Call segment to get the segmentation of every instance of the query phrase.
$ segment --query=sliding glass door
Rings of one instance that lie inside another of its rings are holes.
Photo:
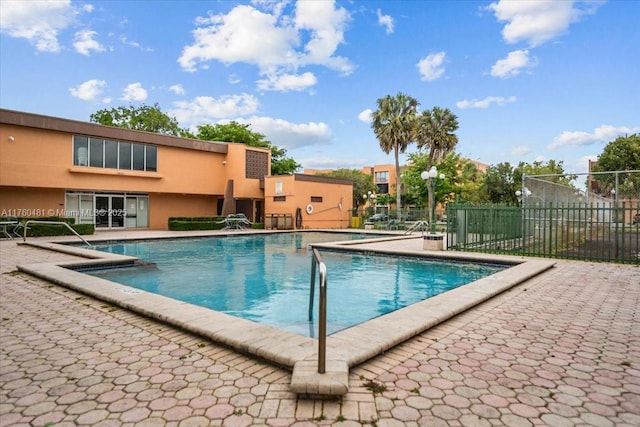
[[[149,214],[148,208],[149,198],[148,194],[134,194],[120,193],[112,194],[68,191],[65,200],[66,204],[64,217],[73,217],[78,224],[95,224],[95,228],[106,229],[135,228],[148,228]]]
[[[95,200],[95,222],[96,228],[123,228],[124,226],[125,211],[124,206],[124,196],[116,195],[96,195]]]

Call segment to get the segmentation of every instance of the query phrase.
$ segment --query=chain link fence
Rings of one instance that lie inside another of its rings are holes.
[[[640,171],[620,171],[592,174],[587,177],[587,190],[579,190],[574,187],[560,183],[563,175],[523,176],[523,188],[517,193],[520,203],[519,207],[449,205],[447,211],[448,248],[457,250],[572,259],[616,262],[640,264]]]

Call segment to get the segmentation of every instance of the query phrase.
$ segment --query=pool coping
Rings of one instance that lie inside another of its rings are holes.
[[[82,273],[73,269],[91,266],[133,263],[137,258],[70,246],[50,241],[43,242],[29,241],[22,244],[79,256],[87,260],[19,265],[19,270],[59,285],[180,328],[236,350],[292,370],[291,390],[299,394],[318,395],[341,395],[348,392],[348,369],[360,364],[452,317],[469,309],[553,267],[556,261],[508,256],[440,251],[389,249],[375,248],[377,242],[416,238],[416,236],[395,236],[342,242],[313,244],[318,249],[359,251],[371,253],[464,261],[480,261],[514,265],[508,269],[439,295],[335,333],[326,338],[326,373],[317,373],[317,339],[303,336],[141,290]]]

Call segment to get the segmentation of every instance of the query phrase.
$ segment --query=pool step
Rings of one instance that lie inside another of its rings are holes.
[[[346,361],[330,360],[326,361],[325,373],[318,373],[318,364],[317,360],[301,360],[295,363],[290,387],[292,391],[298,394],[317,396],[337,396],[346,394],[348,391],[348,384],[349,368]]]

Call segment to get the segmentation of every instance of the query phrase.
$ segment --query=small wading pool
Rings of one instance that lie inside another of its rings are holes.
[[[373,237],[365,234],[313,232],[295,232],[219,237],[170,239],[95,244],[95,250],[138,257],[143,263],[137,266],[81,271],[101,278],[211,309],[305,336],[316,336],[318,325],[308,321],[308,310],[310,287],[311,253],[308,246],[312,244]],[[328,271],[328,298],[327,333],[331,334],[509,268],[503,265],[461,262],[447,260],[439,261],[407,256],[393,256],[347,251],[331,251],[320,249]],[[316,295],[314,313],[317,313],[318,296]]]

